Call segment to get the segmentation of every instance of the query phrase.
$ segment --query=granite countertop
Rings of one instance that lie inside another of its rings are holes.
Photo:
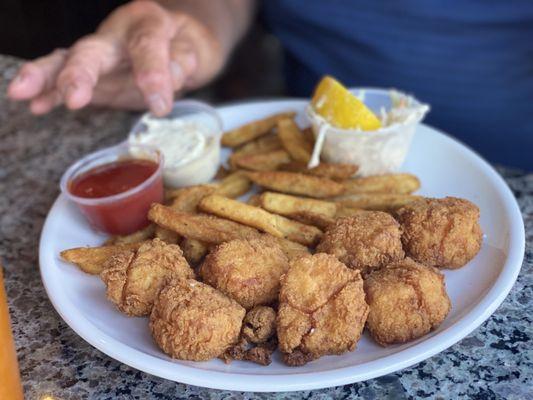
[[[9,303],[24,389],[28,399],[42,399],[49,395],[56,399],[140,399],[231,398],[235,399],[292,398],[411,398],[428,396],[437,398],[516,399],[532,398],[533,357],[531,316],[533,311],[533,176],[503,168],[498,169],[516,195],[525,220],[527,244],[525,258],[520,275],[510,294],[496,312],[477,330],[449,349],[410,368],[365,382],[322,390],[284,394],[256,394],[211,390],[168,381],[136,370],[114,360],[92,347],[71,330],[55,311],[47,297],[40,278],[38,263],[39,234],[48,211],[58,194],[58,180],[68,165],[81,156],[96,149],[115,143],[123,138],[134,117],[127,113],[95,109],[72,113],[59,110],[40,118],[32,117],[22,105],[7,102],[4,95],[8,81],[14,74],[19,62],[12,58],[0,56],[0,212],[0,257],[4,265]]]

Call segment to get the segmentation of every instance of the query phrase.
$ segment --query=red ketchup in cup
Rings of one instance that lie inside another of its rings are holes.
[[[159,203],[163,201],[163,181],[162,174],[163,158],[158,149],[142,145],[123,144],[93,153],[83,158],[71,166],[62,177],[60,186],[64,195],[75,203],[93,227],[98,230],[112,235],[125,235],[136,231],[148,225],[147,214],[152,203]]]

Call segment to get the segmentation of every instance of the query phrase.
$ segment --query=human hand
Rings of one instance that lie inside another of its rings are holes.
[[[170,11],[152,1],[135,1],[115,10],[100,26],[95,33],[81,38],[69,49],[58,49],[48,55],[24,64],[8,87],[8,96],[14,100],[27,100],[33,114],[44,114],[61,104],[72,110],[79,109],[89,104],[128,109],[142,109],[148,107],[155,115],[163,116],[171,110],[174,93],[196,88],[208,82],[221,70],[227,57],[227,53],[213,32],[198,19],[187,13],[178,11]]]

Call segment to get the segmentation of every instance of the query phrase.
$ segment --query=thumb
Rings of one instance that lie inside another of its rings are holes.
[[[170,48],[170,71],[171,71],[173,87],[174,91],[180,91],[184,89],[194,88],[195,75],[198,69],[198,57],[191,43],[188,41],[181,38],[178,38],[171,41]]]

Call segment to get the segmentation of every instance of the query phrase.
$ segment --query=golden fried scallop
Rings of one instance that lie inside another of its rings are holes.
[[[270,339],[276,333],[276,313],[273,308],[266,306],[257,306],[248,311],[244,319],[242,334],[245,339],[256,344],[263,343]]]
[[[221,355],[231,346],[237,342],[246,310],[236,302],[217,290],[205,284],[192,279],[180,279],[171,282],[161,290],[155,301],[150,317],[149,326],[153,337],[158,346],[167,354],[174,358],[195,361],[205,361]]]
[[[235,240],[218,245],[208,254],[200,268],[199,273],[203,281],[219,290],[234,299],[247,310],[259,305],[268,305],[277,300],[279,289],[280,276],[288,269],[288,258],[277,244],[271,240],[260,238],[246,240]]]
[[[369,305],[370,310],[366,324],[371,335],[377,343],[383,346],[396,343],[401,343],[416,339],[426,334],[440,325],[452,307],[445,288],[444,277],[440,271],[435,268],[422,265],[409,258],[387,266],[387,267],[373,272],[365,279],[364,286],[366,294],[366,300]]]
[[[317,252],[323,252],[334,255],[342,262],[351,268],[360,270],[364,274],[374,269],[404,258],[404,252],[402,248],[400,225],[389,214],[378,211],[359,212],[354,215],[337,219],[325,232],[321,241],[317,247]]]
[[[132,250],[121,252],[110,258],[106,263],[100,277],[106,285],[108,298],[124,313],[131,316],[144,316],[150,313],[154,300],[161,287],[170,280],[176,278],[194,278],[194,273],[183,256],[181,249],[176,245],[169,245],[159,239],[155,239],[144,244],[137,250]]]
[[[300,258],[290,262],[289,271],[281,278],[280,301],[277,320],[277,331],[280,349],[284,354],[283,359],[288,365],[295,366],[300,365],[328,354],[339,354],[354,350],[363,330],[368,312],[363,286],[363,282],[359,271],[348,268],[332,255],[321,253]]]
[[[468,200],[452,197],[448,197],[441,199],[422,199],[411,203],[397,210],[396,216],[402,227],[403,232],[402,237],[403,246],[408,256],[421,263],[434,267],[455,269],[463,266],[473,258],[479,252],[482,242],[482,233],[479,223],[480,209]]]

